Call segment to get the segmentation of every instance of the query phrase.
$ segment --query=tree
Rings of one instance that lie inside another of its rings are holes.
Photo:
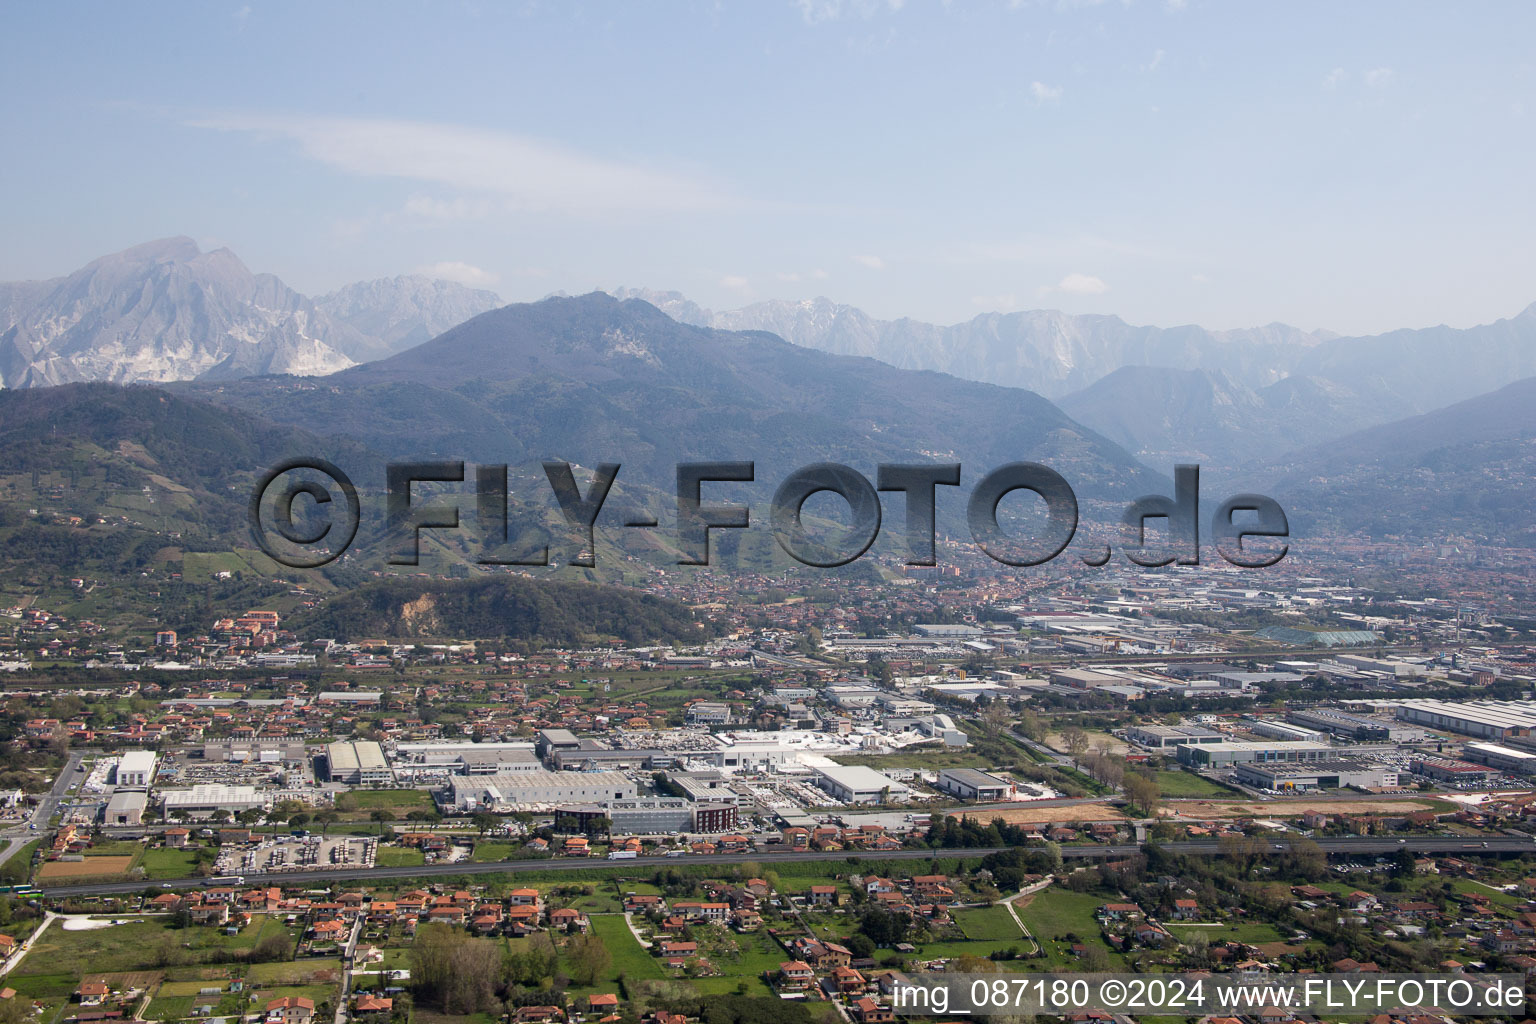
[[[370,819],[380,826],[380,833],[382,836],[383,830],[383,826],[393,820],[393,816],[389,811],[382,809],[376,809],[370,813]]]
[[[586,934],[575,939],[567,948],[567,957],[572,969],[572,980],[581,986],[586,987],[595,984],[597,980],[605,975],[611,965],[612,959],[603,942],[596,935]]]
[[[1062,729],[1060,735],[1061,741],[1067,752],[1075,762],[1079,762],[1089,746],[1089,738],[1086,732],[1076,725]]]
[[[288,818],[288,824],[293,828],[300,828],[308,823],[311,819],[309,814],[301,811],[293,814]]]
[[[1125,795],[1134,806],[1140,810],[1145,817],[1153,817],[1160,799],[1160,788],[1155,780],[1143,774],[1134,771],[1126,774],[1123,781]]]
[[[499,825],[500,820],[495,814],[485,811],[475,812],[471,819],[479,835],[483,836],[487,832]]]

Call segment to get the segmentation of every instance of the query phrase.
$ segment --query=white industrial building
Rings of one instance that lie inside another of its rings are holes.
[[[621,772],[556,772],[540,770],[508,772],[491,775],[449,776],[446,787],[438,792],[438,801],[446,813],[470,813],[482,810],[497,812],[537,808],[550,805],[634,799],[637,795],[637,785]]]
[[[1195,726],[1170,726],[1148,724],[1133,726],[1127,729],[1126,738],[1142,747],[1160,750],[1173,748],[1183,744],[1202,745],[1220,743],[1226,738],[1223,734],[1207,728]]]
[[[1303,741],[1277,741],[1268,742],[1250,741],[1229,741],[1200,745],[1181,745],[1176,747],[1177,758],[1181,763],[1201,768],[1222,768],[1244,763],[1276,763],[1326,760],[1337,756],[1340,749],[1327,743]]]
[[[142,823],[142,818],[147,806],[147,793],[129,790],[120,790],[112,795],[103,813],[103,823],[107,825],[138,825]]]
[[[1498,741],[1514,737],[1530,736],[1536,728],[1536,702],[1491,700],[1451,701],[1432,699],[1412,699],[1399,702],[1395,710],[1395,718],[1432,728]]]
[[[911,791],[909,787],[869,767],[858,765],[834,765],[816,766],[812,769],[818,777],[818,784],[835,799],[845,804],[904,802],[910,798]]]
[[[213,784],[199,784],[187,789],[161,790],[159,794],[166,817],[178,812],[195,817],[204,817],[217,810],[226,810],[232,814],[251,809],[265,808],[269,802],[254,786]]]
[[[350,785],[376,785],[392,783],[394,777],[379,743],[371,741],[337,741],[326,746],[330,780]]]
[[[1001,801],[1010,799],[1014,791],[1014,785],[1010,781],[978,770],[966,768],[945,768],[939,774],[936,788],[964,800]]]
[[[1264,789],[1306,791],[1350,787],[1360,789],[1392,788],[1398,785],[1398,770],[1392,767],[1353,759],[1340,758],[1302,763],[1266,763],[1246,762],[1236,765],[1236,777],[1239,782]]]
[[[1466,760],[1504,772],[1525,775],[1536,774],[1536,755],[1530,752],[1496,744],[1480,742],[1468,742],[1462,750]]]
[[[122,755],[117,768],[117,787],[124,788],[147,789],[153,784],[157,762],[157,755],[150,751],[131,751]]]

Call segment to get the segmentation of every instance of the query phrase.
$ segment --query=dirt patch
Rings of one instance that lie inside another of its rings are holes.
[[[973,812],[952,812],[950,816],[958,818],[968,817],[984,825],[1001,818],[1006,824],[1036,824],[1056,822],[1072,822],[1076,823],[1126,820],[1127,816],[1117,808],[1107,804],[1093,803],[1065,805],[1057,805],[1042,803],[1022,803],[1016,806]]]
[[[47,880],[118,875],[126,872],[133,862],[134,857],[130,855],[124,856],[106,856],[90,857],[78,862],[52,861],[45,863],[38,872],[39,880]]]
[[[132,990],[145,991],[156,985],[162,980],[164,972],[156,970],[145,971],[83,975],[81,982],[104,982],[115,990]]]
[[[1105,732],[1085,730],[1089,743],[1087,750],[1090,753],[1104,747],[1112,754],[1123,755],[1131,751],[1131,747],[1123,741]],[[1045,744],[1058,752],[1067,753],[1066,746],[1059,732],[1052,732],[1045,737]]]
[[[1359,800],[1310,800],[1302,799],[1267,801],[1176,800],[1165,803],[1160,813],[1165,816],[1173,815],[1201,820],[1246,817],[1269,818],[1294,818],[1309,810],[1315,810],[1331,816],[1356,814],[1385,815],[1403,814],[1434,809],[1435,804],[1413,800],[1375,800],[1364,797]]]

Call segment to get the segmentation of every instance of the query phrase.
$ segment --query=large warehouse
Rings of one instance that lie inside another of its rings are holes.
[[[1015,787],[1010,781],[978,770],[967,768],[947,768],[940,771],[936,788],[964,800],[997,801],[1009,800]]]
[[[350,785],[372,785],[387,784],[393,781],[393,776],[379,743],[370,741],[337,741],[326,746],[330,780]]]
[[[117,786],[121,788],[146,789],[152,784],[156,772],[157,755],[149,751],[131,751],[122,755],[117,768]]]
[[[1337,756],[1339,749],[1327,743],[1304,741],[1227,741],[1202,745],[1181,745],[1176,747],[1177,757],[1181,763],[1201,768],[1222,768],[1244,763],[1275,763],[1317,761]]]
[[[224,810],[234,814],[250,809],[265,808],[269,802],[253,785],[197,784],[188,789],[160,790],[159,794],[166,817],[179,813],[195,817],[204,817],[218,810]]]
[[[1470,742],[1463,747],[1464,756],[1467,760],[1507,773],[1526,775],[1536,774],[1536,754],[1526,751],[1490,743]]]
[[[820,787],[841,803],[852,804],[895,802],[904,802],[912,795],[909,787],[873,769],[859,765],[834,765],[814,767]]]
[[[1530,736],[1536,728],[1536,702],[1491,700],[1449,701],[1434,699],[1413,699],[1399,702],[1394,715],[1399,719],[1437,729],[1498,741],[1514,737]]]
[[[1225,739],[1223,734],[1207,728],[1195,726],[1171,726],[1148,724],[1133,726],[1127,729],[1126,738],[1140,746],[1152,749],[1171,749],[1181,745],[1205,745],[1219,743]]]
[[[444,789],[438,791],[438,801],[445,813],[470,813],[483,810],[498,812],[526,809],[541,809],[561,804],[634,799],[637,794],[636,784],[620,772],[556,772],[541,770],[508,772],[490,775],[450,776]]]
[[[1355,759],[1339,759],[1280,764],[1241,763],[1235,768],[1238,782],[1264,789],[1305,791],[1350,787],[1361,789],[1389,788],[1398,786],[1398,772],[1395,768]]]

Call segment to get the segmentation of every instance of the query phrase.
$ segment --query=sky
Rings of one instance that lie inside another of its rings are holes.
[[[8,57],[1,65],[0,280],[57,277],[98,256],[155,238],[186,234],[312,295],[368,278],[419,271],[493,289],[510,302],[619,286],[677,290],[710,309],[823,295],[876,315],[953,323],[990,311],[1042,308],[1118,315],[1133,323],[1231,328],[1279,322],[1352,334],[1442,323],[1465,326],[1514,315],[1536,299],[1536,59],[1531,50],[1536,4],[1221,3],[1186,0],[1020,3],[907,0],[764,0],[742,3],[311,3],[5,4],[0,16]]]

